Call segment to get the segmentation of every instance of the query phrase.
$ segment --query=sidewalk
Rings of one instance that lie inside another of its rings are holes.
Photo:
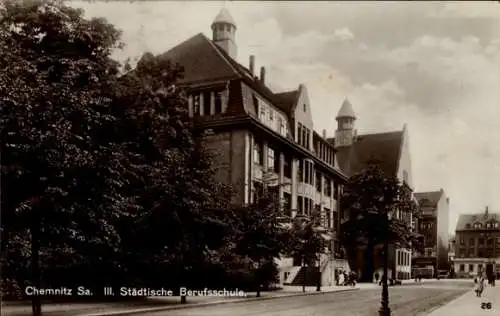
[[[247,292],[247,297],[187,297],[187,304],[180,304],[180,297],[149,297],[147,301],[143,302],[99,303],[80,303],[46,304],[42,305],[43,315],[52,316],[101,316],[142,314],[140,313],[177,309],[190,308],[221,304],[247,302],[252,301],[274,299],[297,296],[310,295],[318,295],[326,293],[360,290],[358,286],[354,287],[337,286],[331,287],[322,287],[320,292],[317,292],[315,287],[306,287],[306,293],[302,292],[302,287],[298,286],[286,286],[281,290],[261,293],[261,297],[256,297],[256,292]],[[31,315],[31,306],[28,301],[26,304],[6,304],[2,303],[1,316],[26,316]]]
[[[457,316],[484,315],[500,315],[500,286],[492,287],[487,285],[481,297],[476,297],[476,293],[472,289],[456,299],[430,313],[426,316],[446,316],[450,315]],[[487,303],[491,302],[491,309],[482,309],[481,307],[482,303]]]

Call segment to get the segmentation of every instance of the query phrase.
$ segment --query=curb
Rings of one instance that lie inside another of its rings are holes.
[[[157,312],[162,311],[184,309],[227,304],[235,304],[247,302],[276,299],[294,297],[301,296],[316,295],[338,293],[360,290],[360,288],[351,288],[347,289],[343,289],[334,291],[327,291],[299,293],[294,293],[289,295],[277,296],[259,297],[255,297],[233,301],[228,300],[226,301],[221,301],[209,302],[194,304],[181,304],[173,306],[154,307],[130,310],[105,312],[86,314],[81,314],[78,316],[102,316],[125,315],[131,315],[143,313],[148,312]]]

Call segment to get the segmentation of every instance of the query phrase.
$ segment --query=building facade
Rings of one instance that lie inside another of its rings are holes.
[[[348,177],[339,169],[335,156],[335,148],[326,138],[325,132],[321,135],[315,132],[312,117],[313,106],[310,102],[306,87],[300,84],[296,90],[274,93],[267,85],[265,68],[261,66],[260,75],[255,74],[255,56],[249,56],[248,68],[237,62],[236,24],[227,10],[223,8],[212,24],[212,40],[200,33],[174,47],[158,57],[180,64],[184,69],[184,76],[179,82],[187,94],[189,115],[194,119],[203,145],[216,155],[218,179],[234,187],[234,203],[247,204],[254,202],[265,187],[278,196],[283,203],[285,211],[292,217],[297,215],[310,216],[315,209],[320,211],[323,225],[329,232],[331,243],[318,264],[322,272],[324,284],[332,284],[333,269],[346,266],[346,261],[341,258],[338,234],[340,220],[344,215],[339,208],[339,197]],[[299,264],[290,257],[279,261],[281,283],[293,283],[302,272]]]
[[[457,224],[455,235],[455,257],[453,261],[455,275],[462,278],[475,277],[478,273],[482,273],[488,276],[495,274],[497,278],[500,278],[500,213],[490,213],[487,208],[483,213],[467,214],[460,214]]]
[[[449,251],[449,210],[450,200],[446,196],[445,192],[442,188],[441,190],[432,192],[423,192],[415,193],[414,195],[419,205],[420,217],[416,226],[418,233],[424,236],[424,246],[423,253],[414,254],[412,261],[412,268],[432,268],[432,276],[437,277],[438,273],[445,274],[449,271],[449,263],[448,259]]]
[[[337,151],[337,159],[341,170],[349,176],[361,171],[366,167],[371,160],[377,160],[385,173],[389,176],[396,176],[409,191],[413,192],[413,187],[408,132],[405,124],[402,130],[382,133],[358,135],[355,127],[356,115],[350,102],[346,99],[341,106],[336,119],[338,123],[334,138],[329,139]],[[394,245],[390,245],[389,255],[390,259],[389,276],[395,279],[408,279],[411,275],[411,249],[398,248]],[[405,221],[412,226],[412,215],[396,210],[394,216]],[[382,260],[377,254],[381,250],[377,248],[374,255],[375,268],[382,276]],[[361,267],[365,261],[361,255],[357,260],[357,268]],[[361,274],[361,268],[357,273]]]

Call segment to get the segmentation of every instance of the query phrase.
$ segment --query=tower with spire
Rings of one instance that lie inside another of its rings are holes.
[[[337,129],[335,132],[335,144],[334,142],[336,148],[343,147],[351,146],[353,144],[355,136],[355,126],[356,116],[351,104],[346,97],[346,99],[343,102],[341,107],[336,118],[337,122]]]
[[[235,40],[236,25],[232,17],[229,12],[226,8],[222,8],[218,15],[216,17],[211,26],[213,36],[212,37],[213,42],[223,49],[231,58],[236,59],[237,55],[237,48]]]

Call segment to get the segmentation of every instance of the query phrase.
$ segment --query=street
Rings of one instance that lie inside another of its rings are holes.
[[[319,295],[282,298],[262,301],[254,301],[246,303],[230,304],[148,313],[142,314],[150,316],[208,316],[212,315],[223,316],[249,316],[253,315],[266,316],[276,316],[280,315],[297,316],[331,315],[340,316],[376,316],[380,305],[380,288],[367,288],[359,291],[335,293],[327,293]],[[390,288],[390,305],[394,316],[425,315],[434,309],[456,298],[471,288],[471,284],[467,282],[430,281],[426,283],[406,285]]]

